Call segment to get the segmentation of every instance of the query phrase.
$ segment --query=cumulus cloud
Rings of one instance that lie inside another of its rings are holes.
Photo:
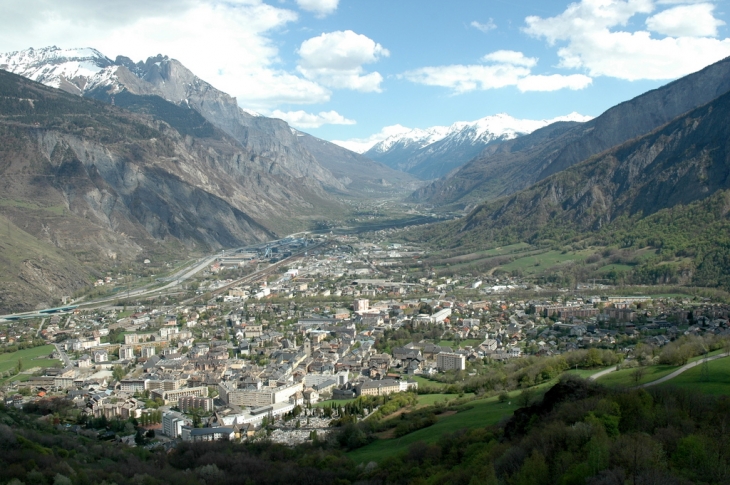
[[[355,125],[356,121],[348,119],[335,111],[323,111],[317,114],[312,113],[308,113],[302,110],[284,112],[279,110],[275,110],[268,114],[270,117],[279,118],[285,121],[291,125],[300,128],[318,128],[326,124],[343,125]]]
[[[592,76],[608,76],[628,80],[650,79],[654,80],[671,79],[688,74],[730,55],[730,39],[718,39],[711,37],[722,23],[713,17],[711,5],[704,3],[672,7],[657,13],[647,19],[647,27],[667,37],[654,38],[649,31],[640,30],[632,32],[626,29],[631,18],[639,14],[651,14],[657,6],[650,0],[584,0],[570,4],[564,12],[554,17],[545,18],[530,16],[525,19],[527,25],[523,31],[535,37],[543,38],[551,45],[562,43],[557,53],[560,59],[559,68],[584,69]],[[680,19],[681,13],[697,15],[697,24],[695,17]]]
[[[489,32],[489,31],[497,28],[497,26],[491,17],[486,23],[481,23],[477,21],[471,21],[470,26],[479,30],[485,33]]]
[[[357,153],[364,153],[378,143],[394,135],[399,135],[413,130],[399,124],[383,127],[381,131],[366,138],[355,138],[347,140],[332,140],[333,143],[348,149]]]
[[[307,104],[327,102],[332,94],[327,87],[282,68],[277,46],[270,36],[298,20],[298,15],[294,11],[269,5],[260,0],[199,1],[181,0],[102,2],[87,0],[69,0],[62,2],[47,0],[29,0],[20,6],[3,6],[3,14],[0,18],[0,29],[3,33],[0,50],[7,51],[58,44],[64,38],[62,47],[95,47],[108,56],[125,55],[136,61],[161,53],[179,60],[196,74],[219,89],[237,97],[240,105],[264,111],[285,103]]]
[[[576,75],[566,76],[559,74],[555,74],[548,76],[537,76],[532,74],[532,69],[537,63],[537,59],[527,57],[521,52],[505,50],[501,50],[485,55],[481,60],[487,64],[432,66],[409,71],[401,75],[405,79],[425,85],[446,87],[451,89],[456,95],[475,90],[495,89],[510,86],[515,86],[521,91],[551,91],[565,88],[572,89],[583,89],[591,83],[591,78],[583,75]],[[545,81],[544,86],[539,83]]]
[[[675,37],[716,37],[718,27],[726,23],[715,18],[713,14],[715,6],[708,3],[700,3],[691,5],[682,5],[664,10],[650,17],[646,21],[646,25],[649,30],[665,35]]]
[[[389,56],[389,51],[382,46],[366,36],[348,30],[325,33],[304,41],[298,51],[300,58],[298,70],[306,78],[331,88],[349,89],[367,92],[381,92],[380,84],[384,78],[377,72],[366,73],[362,65],[377,62],[380,58]]]
[[[296,0],[296,2],[301,9],[314,13],[318,17],[323,17],[333,13],[337,9],[339,0]]]

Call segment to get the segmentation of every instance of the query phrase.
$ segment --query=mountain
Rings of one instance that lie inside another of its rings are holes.
[[[492,199],[514,193],[582,161],[624,142],[647,133],[670,121],[676,117],[708,102],[730,90],[730,59],[725,59],[697,72],[611,108],[595,119],[582,123],[572,125],[561,123],[538,130],[531,134],[501,143],[489,146],[475,158],[453,173],[415,192],[412,196],[413,200],[441,206],[451,204],[469,208],[485,199]]]
[[[139,96],[158,96],[174,104],[197,112],[210,123],[238,141],[244,149],[275,162],[271,167],[273,173],[291,176],[306,184],[318,184],[325,189],[337,192],[358,193],[358,168],[352,166],[349,176],[339,178],[322,165],[334,163],[345,164],[362,160],[345,149],[320,139],[319,145],[328,145],[326,159],[319,160],[303,146],[301,134],[282,120],[252,114],[240,108],[235,99],[199,78],[177,60],[159,55],[137,63],[122,55],[112,60],[93,49],[63,49],[49,47],[41,49],[31,49],[0,55],[0,69],[4,69],[71,93],[102,100],[130,108],[140,104]],[[396,177],[392,170],[382,165],[376,170],[399,180],[405,180],[404,176]]]
[[[582,248],[590,246],[623,248],[626,252],[652,249],[642,258],[632,261],[635,283],[649,284],[671,281],[681,273],[684,280],[690,278],[694,285],[730,287],[730,125],[726,122],[730,116],[730,92],[682,116],[646,135],[629,141],[590,159],[548,177],[529,188],[504,198],[481,204],[465,218],[440,228],[441,243],[453,246],[482,246],[490,239],[501,244],[526,241],[539,246],[576,243]]]
[[[381,163],[331,143],[302,132],[296,132],[300,144],[325,168],[336,177],[339,182],[346,186],[346,192],[364,195],[381,194],[385,192],[392,192],[400,195],[404,189],[409,190],[415,190],[423,184],[407,173],[392,169]]]
[[[470,122],[457,122],[448,127],[436,126],[424,130],[416,129],[390,137],[378,143],[363,154],[367,157],[381,162],[392,168],[410,173],[422,179],[434,179],[445,175],[478,155],[485,147],[497,142],[514,139],[557,121],[585,121],[591,118],[574,113],[550,120],[530,120],[516,119],[503,113]]]
[[[277,168],[277,162],[245,149],[238,141],[206,121],[198,112],[168,102],[157,96],[135,96],[135,112],[45,86],[0,69],[0,215],[7,225],[0,233],[0,259],[5,259],[0,296],[0,309],[28,308],[34,302],[51,303],[51,298],[74,292],[111,265],[132,265],[140,256],[179,257],[188,250],[231,247],[270,239],[283,232],[308,227],[309,221],[327,219],[345,211],[320,185]]]

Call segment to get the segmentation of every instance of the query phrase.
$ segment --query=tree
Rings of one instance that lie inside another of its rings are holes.
[[[20,374],[19,373],[23,370],[23,363],[21,358],[19,358],[16,365],[16,373]]]
[[[112,375],[115,380],[120,381],[123,379],[126,373],[121,365],[115,365],[112,371]]]
[[[631,374],[631,378],[635,384],[636,385],[638,385],[646,373],[646,369],[643,367],[637,367]]]

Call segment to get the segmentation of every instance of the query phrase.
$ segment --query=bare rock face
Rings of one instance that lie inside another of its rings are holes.
[[[7,221],[7,230],[0,232],[0,257],[10,269],[0,277],[7,292],[0,292],[0,308],[26,308],[31,301],[49,301],[54,297],[70,294],[86,284],[112,263],[126,263],[143,253],[156,254],[187,249],[216,249],[273,239],[282,231],[304,227],[308,218],[319,220],[323,214],[343,210],[316,184],[309,185],[276,166],[277,162],[250,152],[230,136],[211,125],[195,111],[179,107],[157,97],[136,96],[138,114],[112,105],[56,90],[0,70],[0,98],[4,104],[0,119],[0,186],[4,202],[0,207],[0,222]],[[29,295],[29,302],[22,303],[22,294]]]
[[[730,113],[730,92],[713,101],[682,116],[644,136],[627,142],[588,160],[548,177],[529,188],[505,198],[479,205],[463,222],[461,233],[465,234],[487,230],[510,230],[524,240],[547,225],[577,231],[594,231],[622,216],[648,216],[660,210],[703,200],[721,191],[730,189],[730,127],[726,121]]]
[[[451,204],[469,205],[514,193],[550,176],[619,144],[652,131],[680,115],[709,102],[730,90],[730,59],[725,59],[702,70],[616,106],[591,121],[573,124],[557,123],[522,137],[487,147],[480,155],[453,173],[414,193],[412,199],[438,205]]]

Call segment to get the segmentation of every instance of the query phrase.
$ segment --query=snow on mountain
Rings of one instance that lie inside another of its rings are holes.
[[[115,67],[113,61],[98,51],[92,48],[63,49],[53,46],[40,49],[29,49],[7,53],[0,53],[0,68],[55,88],[62,88],[68,91],[78,91],[78,95],[88,88],[89,81],[93,79],[98,83],[109,79],[113,74]]]
[[[507,114],[502,113],[469,122],[457,122],[449,126],[436,126],[425,129],[416,129],[393,135],[375,144],[363,153],[367,157],[379,161],[399,170],[405,171],[425,179],[443,176],[452,169],[466,162],[477,154],[487,145],[494,142],[512,139],[532,132],[555,122],[562,121],[584,122],[592,118],[574,112],[567,115],[545,120],[517,119]]]

